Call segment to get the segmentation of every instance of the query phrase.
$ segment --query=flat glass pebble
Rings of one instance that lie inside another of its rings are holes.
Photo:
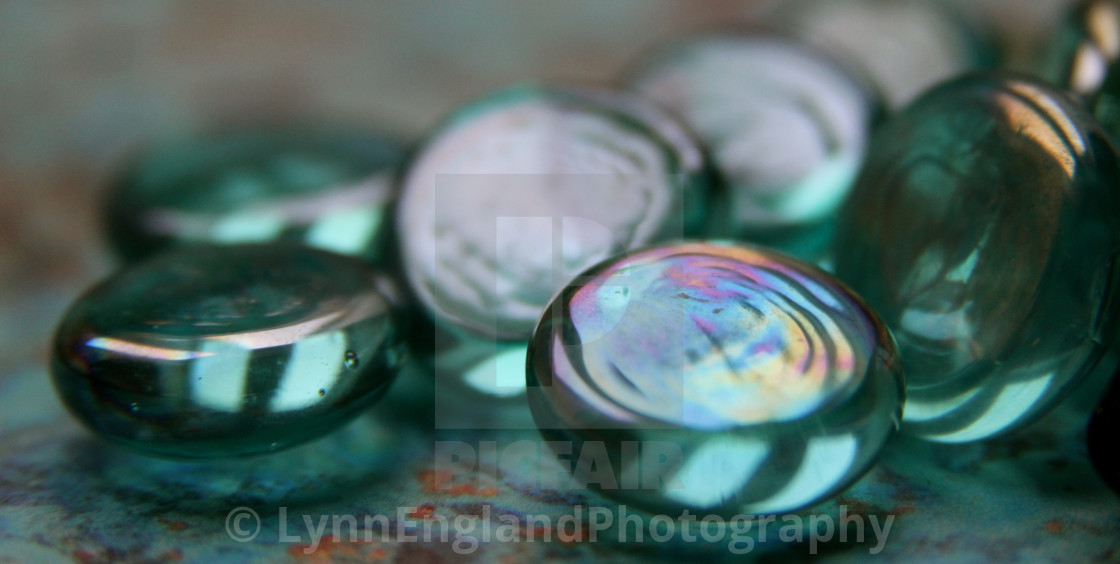
[[[55,388],[70,411],[96,434],[150,454],[184,458],[206,458],[258,454],[283,449],[326,434],[365,410],[386,391],[401,363],[402,339],[383,280],[358,260],[297,245],[183,246],[123,270],[89,291],[70,308],[57,331],[51,360]]]
[[[139,260],[169,246],[186,243],[236,244],[285,240],[300,241],[313,247],[378,260],[387,243],[382,221],[392,197],[392,173],[405,154],[400,144],[383,137],[355,131],[299,130],[250,130],[171,144],[143,156],[131,166],[109,194],[106,212],[110,240],[117,252],[128,261]]]
[[[931,86],[966,72],[993,66],[998,58],[989,39],[965,13],[954,10],[950,3],[939,0],[833,0],[823,1],[783,2],[784,13],[778,16],[794,34],[822,47],[841,51],[864,68],[891,108],[902,108]]]
[[[1041,416],[1095,365],[1112,334],[1116,312],[1117,253],[1120,248],[1120,214],[1116,155],[1103,130],[1078,104],[1062,93],[1030,79],[1004,74],[961,78],[927,93],[880,130],[841,220],[836,247],[836,274],[867,299],[893,330],[904,359],[908,388],[903,431],[940,442],[967,442],[1010,432]]]
[[[529,349],[528,396],[535,420],[548,441],[575,442],[573,461],[584,449],[604,448],[610,463],[583,478],[609,496],[655,511],[742,514],[784,513],[806,507],[844,490],[869,467],[901,418],[903,386],[901,368],[890,332],[861,300],[825,272],[772,250],[719,243],[697,243],[657,247],[636,251],[592,268],[557,296],[541,319]],[[674,464],[660,472],[665,485],[653,489],[646,480],[653,469],[648,459],[625,452],[649,447],[666,454]]]
[[[1113,136],[1120,135],[1120,0],[1087,0],[1079,3],[1071,9],[1065,23],[1052,40],[1048,50],[1042,61],[1040,71],[1043,77],[1072,93],[1084,102]]]
[[[495,93],[458,111],[423,144],[404,176],[396,217],[401,261],[410,289],[434,326],[418,343],[439,371],[486,394],[515,395],[524,392],[523,349],[541,312],[558,288],[583,269],[621,251],[697,232],[703,219],[707,187],[702,150],[689,134],[667,114],[637,97],[606,91],[521,86]]]
[[[1112,385],[1097,407],[1090,420],[1087,433],[1087,446],[1090,460],[1100,476],[1113,490],[1120,494],[1120,435],[1120,377],[1114,376]]]
[[[865,144],[879,104],[864,83],[828,57],[795,40],[776,35],[754,34],[703,36],[679,42],[653,54],[627,79],[632,89],[680,116],[703,140],[724,184],[721,204],[713,208],[706,235],[763,243],[811,261],[817,260],[828,246],[832,216],[846,195],[864,154]]]

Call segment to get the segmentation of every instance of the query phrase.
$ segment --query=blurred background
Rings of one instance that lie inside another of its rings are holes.
[[[46,340],[63,309],[83,287],[112,269],[96,216],[102,190],[127,158],[158,141],[242,125],[280,123],[346,124],[380,128],[412,141],[458,104],[513,82],[538,79],[553,82],[610,83],[640,54],[662,41],[695,30],[761,20],[787,21],[796,10],[844,3],[825,0],[798,3],[760,0],[474,0],[467,2],[441,0],[221,1],[124,0],[98,3],[20,0],[0,0],[0,344],[0,377],[23,371],[41,372]],[[863,42],[865,61],[901,78],[897,99],[952,68],[938,49],[936,28],[901,20],[892,34],[826,15],[823,21],[807,21],[802,28],[823,43]],[[1057,23],[1069,0],[961,0],[957,8],[976,27],[987,30],[1011,67],[1029,69],[1036,50]],[[922,61],[909,60],[894,43],[929,55]],[[0,409],[0,421],[11,417],[12,409]]]
[[[882,76],[897,76],[899,83],[880,85],[893,105],[900,104],[928,83],[956,71],[951,54],[962,46],[940,44],[934,24],[903,22],[847,27],[839,16],[813,21],[807,12],[840,2],[821,0],[797,3],[759,0],[329,0],[124,0],[105,2],[50,0],[0,0],[0,441],[67,418],[52,392],[45,364],[50,336],[65,307],[86,287],[115,268],[97,215],[104,190],[127,158],[160,141],[245,125],[283,123],[335,124],[374,127],[413,142],[457,105],[510,83],[528,80],[571,83],[612,83],[641,54],[661,42],[692,31],[762,20],[796,25],[813,40],[824,44],[862,44],[849,54]],[[961,0],[954,5],[960,17],[994,45],[997,59],[1009,67],[1028,71],[1071,0]],[[80,432],[69,422],[66,433]]]

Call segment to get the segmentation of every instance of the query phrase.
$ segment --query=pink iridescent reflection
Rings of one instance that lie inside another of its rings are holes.
[[[553,340],[553,364],[557,384],[621,419],[632,418],[625,412],[690,428],[713,429],[800,419],[845,399],[862,383],[877,342],[875,326],[851,293],[809,267],[772,253],[715,244],[691,244],[640,251],[597,272],[586,284],[569,294],[568,321],[579,341],[563,344]]]

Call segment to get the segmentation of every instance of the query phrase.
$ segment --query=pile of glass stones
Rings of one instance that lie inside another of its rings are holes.
[[[488,402],[524,402],[549,441],[601,441],[615,464],[588,483],[620,501],[648,508],[755,514],[791,512],[836,495],[864,474],[895,430],[939,442],[977,441],[1013,432],[1047,412],[1098,363],[1116,337],[1120,211],[1118,158],[1112,137],[1093,111],[1110,112],[1120,12],[1113,2],[1090,2],[1076,14],[1055,50],[1061,72],[1044,79],[998,72],[965,76],[938,84],[890,115],[868,81],[844,63],[792,37],[761,31],[713,34],[679,41],[646,57],[615,90],[524,85],[499,91],[458,109],[410,152],[396,141],[364,132],[282,130],[238,133],[161,148],[132,164],[107,201],[111,240],[126,266],[75,302],[58,327],[51,363],[56,389],[67,407],[96,434],[150,454],[179,459],[263,454],[324,436],[381,398],[408,357],[427,368],[444,398],[485,409]],[[1093,420],[1090,448],[1101,474],[1117,486],[1115,385]],[[679,448],[662,489],[645,487],[643,461],[626,450],[636,441],[665,441]],[[1106,77],[1089,86],[1078,67],[1095,44]]]

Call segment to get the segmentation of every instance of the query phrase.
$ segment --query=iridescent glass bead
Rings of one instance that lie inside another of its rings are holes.
[[[1120,0],[1089,0],[1081,2],[1071,10],[1064,25],[1053,39],[1041,65],[1041,74],[1056,85],[1066,89],[1083,101],[1111,134],[1120,136]]]
[[[702,150],[673,118],[641,99],[615,92],[522,86],[498,92],[458,111],[423,144],[404,175],[396,216],[401,262],[411,290],[435,327],[416,343],[432,359],[437,371],[489,395],[519,395],[524,389],[524,349],[535,323],[551,297],[570,277],[604,258],[632,248],[693,233],[701,228],[707,188]]]
[[[894,331],[906,366],[908,391],[903,430],[929,439],[947,442],[973,441],[1012,431],[1045,412],[1100,359],[1103,343],[1109,342],[1116,316],[1117,253],[1120,248],[1117,157],[1105,131],[1073,99],[1032,79],[1001,75],[963,78],[928,92],[876,134],[868,159],[842,217],[835,250],[837,275],[868,300]]]
[[[1100,476],[1113,490],[1120,494],[1120,376],[1114,376],[1111,387],[1099,404],[1090,420],[1087,435],[1087,445],[1090,460]]]
[[[714,207],[706,234],[767,244],[808,260],[817,260],[828,247],[832,218],[848,191],[862,160],[869,129],[878,111],[878,102],[863,82],[827,56],[802,43],[777,35],[759,33],[703,36],[670,45],[644,61],[628,79],[632,89],[675,113],[700,135],[724,184],[721,204]]]
[[[381,221],[392,199],[391,183],[393,171],[404,155],[400,145],[386,138],[356,131],[300,130],[251,130],[170,144],[145,155],[131,165],[109,195],[106,211],[110,239],[116,251],[129,261],[139,260],[172,245],[187,243],[235,244],[284,240],[300,241],[317,248],[378,260],[387,242]]]
[[[402,340],[385,280],[355,259],[296,245],[182,246],[123,270],[89,291],[69,309],[56,333],[52,357],[54,384],[64,403],[81,422],[101,436],[152,454],[171,457],[196,458],[248,455],[282,449],[321,436],[356,416],[386,391],[402,360]]]
[[[676,515],[682,509],[729,514],[783,513],[811,505],[843,490],[867,470],[901,418],[903,382],[895,345],[885,325],[850,290],[817,268],[770,250],[719,243],[659,246],[637,251],[593,267],[559,293],[541,319],[529,348],[528,396],[534,417],[546,439],[573,447],[571,458],[591,460],[598,451],[601,465],[577,463],[576,476],[620,501]]]

